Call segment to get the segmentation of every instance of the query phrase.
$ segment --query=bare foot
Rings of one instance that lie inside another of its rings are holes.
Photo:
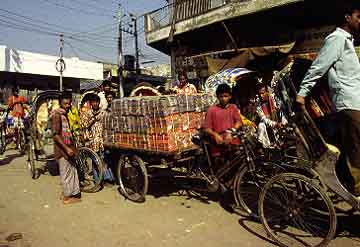
[[[77,203],[81,202],[81,199],[72,197],[64,197],[63,202],[63,204],[67,205],[70,204]]]

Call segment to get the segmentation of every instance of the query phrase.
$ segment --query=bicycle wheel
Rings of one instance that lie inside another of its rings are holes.
[[[285,247],[292,246],[314,246],[318,247],[326,246],[334,237],[336,230],[337,219],[334,207],[329,197],[321,187],[305,176],[293,173],[284,173],[274,177],[267,182],[260,194],[259,199],[259,214],[263,225],[269,236],[281,246]]]
[[[0,154],[4,154],[6,147],[6,141],[5,130],[3,126],[1,127],[0,128]]]
[[[234,180],[233,187],[234,198],[236,205],[242,214],[253,217],[258,218],[258,201],[261,190],[268,180],[274,176],[286,170],[278,165],[271,163],[265,162],[256,166],[254,171],[250,171],[248,165],[246,164],[241,167]]]
[[[101,183],[103,179],[104,173],[104,166],[102,160],[97,153],[90,149],[86,147],[81,147],[78,149],[78,153],[76,161],[77,163],[78,175],[80,184],[80,188],[82,192],[91,193],[95,193],[101,189]]]
[[[144,163],[142,159],[135,155],[131,156],[123,155],[120,158],[118,166],[118,176],[120,188],[121,193],[128,199],[135,202],[144,202],[148,189],[148,179],[147,170]]]
[[[34,141],[31,139],[30,138],[27,148],[27,167],[29,171],[29,173],[32,179],[37,179],[38,177],[38,173],[36,169],[36,164],[35,149]]]
[[[19,142],[19,150],[21,154],[25,154],[26,150],[26,138],[24,129],[19,129],[18,134],[19,136],[18,137],[20,141]]]

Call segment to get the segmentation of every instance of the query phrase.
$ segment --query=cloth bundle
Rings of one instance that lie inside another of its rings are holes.
[[[160,96],[138,97],[117,99],[112,102],[111,112],[107,114],[103,120],[104,128],[104,136],[105,144],[112,146],[165,152],[178,151],[191,148],[194,144],[191,141],[191,137],[201,126],[208,108],[216,102],[216,97],[204,94],[196,95],[180,95]]]

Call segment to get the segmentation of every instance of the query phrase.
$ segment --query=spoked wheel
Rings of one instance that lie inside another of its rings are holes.
[[[36,164],[37,162],[35,152],[35,147],[34,142],[31,138],[27,146],[27,167],[30,175],[32,179],[37,179],[39,176],[39,172],[36,168]]]
[[[20,145],[19,150],[21,154],[25,154],[26,150],[26,138],[24,129],[19,129],[18,132],[19,144]]]
[[[335,236],[337,220],[334,207],[330,199],[324,190],[310,179],[302,175],[291,173],[284,173],[274,177],[268,181],[261,192],[259,199],[259,214],[263,225],[269,236],[281,246],[285,247],[292,246],[314,246],[319,247],[326,246]]]
[[[80,147],[78,150],[77,163],[78,173],[80,184],[80,188],[82,192],[91,193],[95,193],[101,189],[101,183],[103,179],[104,175],[104,166],[102,160],[97,153],[90,149],[85,147]]]
[[[118,176],[120,188],[121,193],[128,199],[135,202],[144,202],[148,189],[148,181],[147,170],[144,163],[141,158],[135,155],[131,156],[123,155],[120,158],[118,166]]]
[[[244,165],[236,175],[233,186],[233,190],[235,202],[237,207],[240,211],[240,213],[250,217],[258,218],[258,203],[259,195],[263,187],[269,179],[278,174],[285,171],[283,168],[275,164],[271,163],[263,163],[256,166],[255,171],[250,171],[248,165]]]
[[[0,154],[4,154],[6,147],[6,142],[5,129],[2,125],[2,127],[0,127]]]

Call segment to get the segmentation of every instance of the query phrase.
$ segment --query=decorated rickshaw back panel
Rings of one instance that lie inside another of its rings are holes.
[[[191,141],[192,135],[200,128],[205,117],[207,109],[217,101],[216,97],[211,95],[202,94],[196,95],[172,95],[164,96],[132,97],[119,99],[112,101],[111,111],[104,119],[104,136],[105,144],[111,146],[121,148],[131,148],[145,150],[164,152],[169,152],[186,150],[196,146]]]

